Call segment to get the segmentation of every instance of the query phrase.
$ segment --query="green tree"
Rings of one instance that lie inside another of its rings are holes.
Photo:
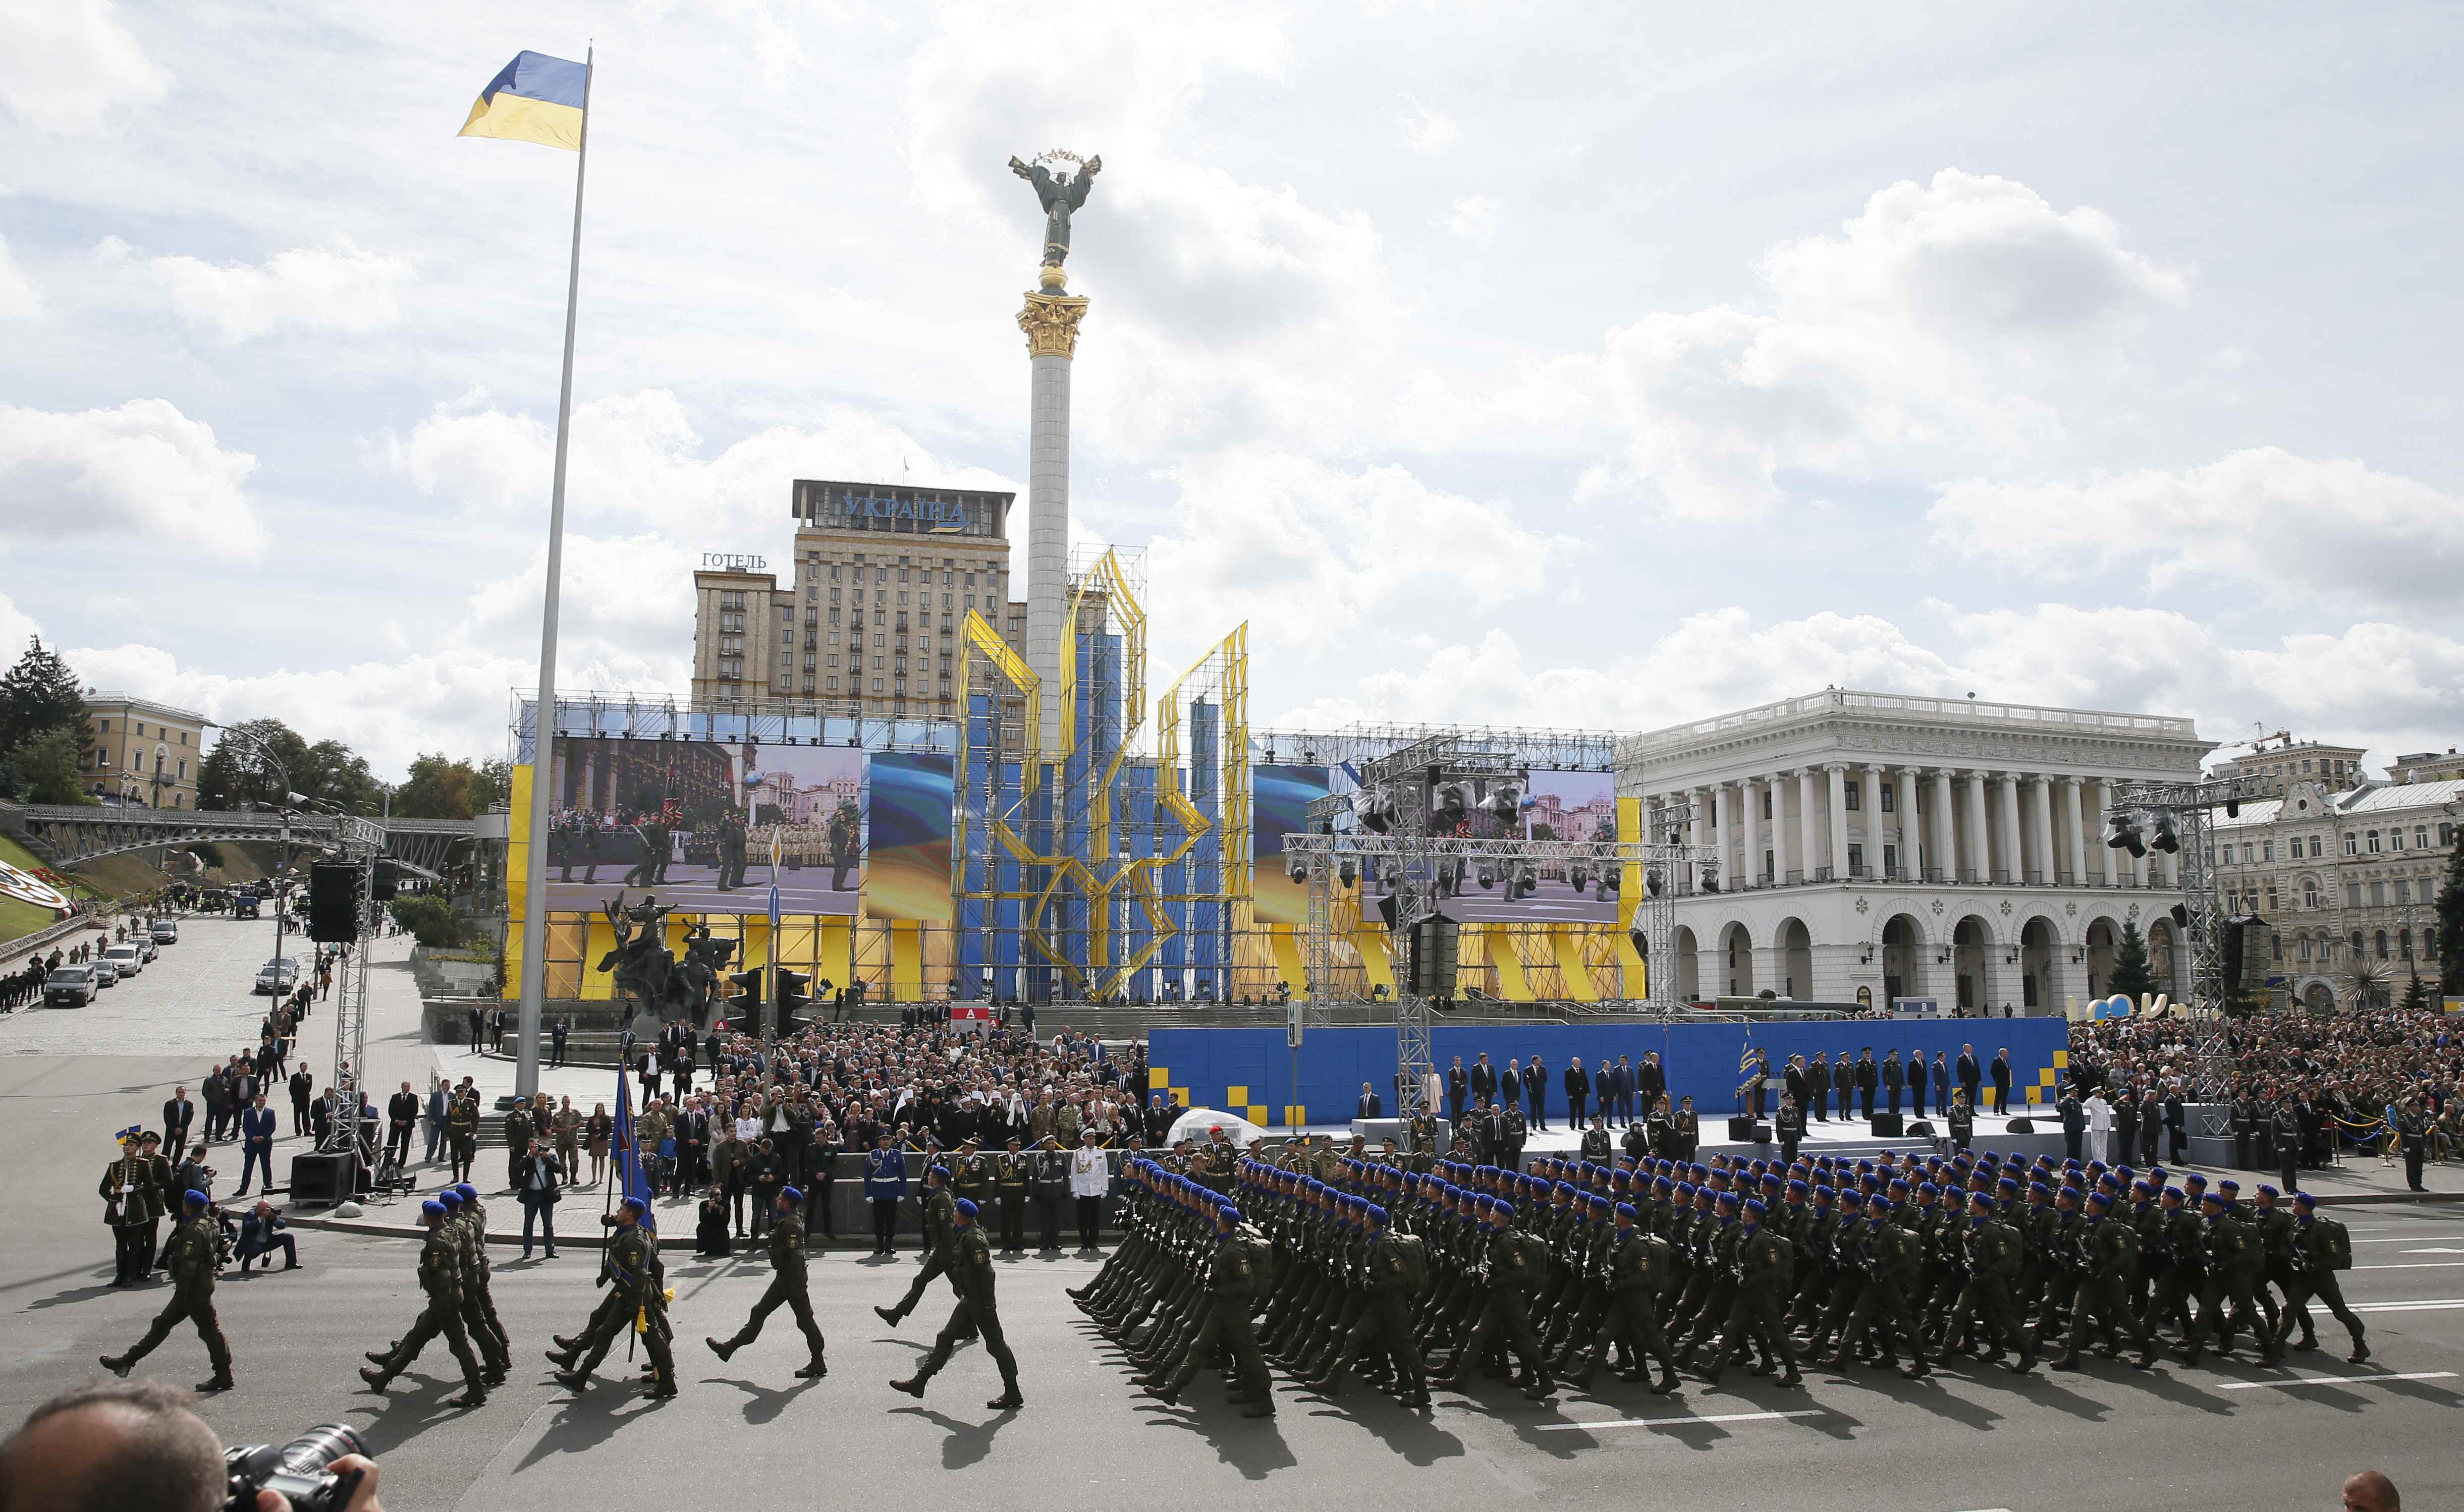
[[[407,781],[394,793],[391,813],[405,817],[469,820],[507,798],[509,764],[501,759],[474,763],[467,759],[451,758],[441,754],[422,754],[409,762]]]
[[[280,720],[262,717],[231,726],[202,760],[199,771],[199,807],[210,809],[273,808],[284,801],[285,791],[276,764],[289,775],[291,794],[353,814],[372,816],[379,812],[384,797],[364,758],[339,740],[327,739],[311,744]]]
[[[84,792],[80,748],[75,729],[56,726],[21,743],[2,759],[8,768],[9,784],[32,802],[55,804],[91,804],[99,801]]]
[[[2428,979],[2420,975],[2416,972],[2409,979],[2401,1006],[2408,1011],[2428,1011],[2435,1006],[2433,994]]]
[[[55,652],[44,646],[38,637],[30,639],[29,649],[0,678],[0,753],[14,751],[18,746],[56,729],[70,732],[75,755],[81,757],[88,743],[83,714],[83,692],[77,675]]]
[[[2452,996],[2464,995],[2464,844],[2458,844],[2452,853],[2437,899],[2437,938],[2442,992]]]
[[[2125,996],[2135,1003],[2155,988],[2145,939],[2135,920],[2126,920],[2120,939],[2115,948],[2107,982],[2108,993]]]
[[[388,909],[395,921],[415,936],[419,943],[431,949],[451,948],[460,942],[462,935],[461,923],[445,898],[432,893],[399,895],[388,904]]]

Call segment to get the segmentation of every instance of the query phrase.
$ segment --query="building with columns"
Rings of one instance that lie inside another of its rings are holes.
[[[1678,879],[1678,992],[1689,1000],[1757,995],[1837,1003],[1925,998],[1980,1011],[2047,1014],[2100,995],[2125,922],[2141,925],[2160,984],[2183,979],[2188,961],[2167,912],[2180,899],[2178,856],[2135,857],[2102,844],[2109,792],[2116,781],[2195,778],[2211,746],[2187,718],[1829,690],[1630,737],[1617,745],[1618,794],[1641,799],[1650,835],[1675,834],[1711,852],[1698,875]]]

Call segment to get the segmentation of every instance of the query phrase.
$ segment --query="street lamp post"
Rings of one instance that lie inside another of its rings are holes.
[[[276,933],[275,956],[276,987],[274,996],[278,998],[288,910],[283,891],[283,878],[288,869],[290,858],[291,780],[287,767],[265,742],[235,728],[209,723],[208,727],[221,729],[225,739],[237,738],[255,752],[262,760],[273,769],[280,783],[278,858],[274,888],[276,922]]]

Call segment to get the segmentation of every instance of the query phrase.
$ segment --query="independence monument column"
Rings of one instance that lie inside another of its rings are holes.
[[[1040,154],[1032,165],[1012,157],[1007,166],[1034,186],[1045,216],[1038,291],[1028,293],[1017,319],[1027,338],[1031,365],[1030,451],[1028,472],[1028,571],[1026,661],[1040,681],[1040,750],[1048,757],[1059,745],[1062,631],[1067,594],[1069,426],[1071,368],[1078,327],[1089,300],[1067,295],[1064,264],[1069,248],[1072,212],[1083,206],[1102,161],[1056,150]],[[1076,176],[1052,173],[1045,164],[1051,162],[1080,164]]]

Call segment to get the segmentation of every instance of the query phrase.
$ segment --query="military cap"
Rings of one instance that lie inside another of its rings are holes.
[[[2280,1195],[2279,1190],[2271,1184],[2261,1183],[2255,1189],[2256,1193],[2267,1195],[2271,1197]]]
[[[443,1216],[449,1209],[443,1203],[433,1199],[427,1199],[422,1202],[421,1211],[424,1216]]]
[[[1791,1193],[1801,1195],[1807,1194],[1811,1189],[1810,1185],[1805,1179],[1793,1177],[1787,1183],[1786,1190]]]
[[[201,1208],[209,1205],[210,1199],[206,1193],[193,1189],[188,1189],[183,1193],[183,1199],[185,1204]]]
[[[786,1185],[781,1188],[779,1194],[792,1203],[800,1204],[804,1200],[805,1194],[801,1189],[793,1185]]]
[[[1639,1218],[1639,1213],[1633,1205],[1626,1203],[1615,1204],[1614,1215],[1629,1219]]]
[[[639,1196],[627,1196],[618,1205],[622,1208],[638,1214],[646,1214],[649,1208],[647,1200]]]
[[[959,1216],[972,1219],[978,1215],[979,1209],[971,1199],[958,1198],[956,1203],[956,1211]]]
[[[457,1188],[446,1187],[438,1192],[436,1200],[443,1202],[449,1209],[457,1209],[461,1204],[463,1199]]]
[[[2315,1207],[2317,1199],[2314,1194],[2307,1191],[2298,1190],[2294,1193],[2291,1200],[2298,1207],[2307,1210]]]
[[[1759,1197],[1748,1197],[1743,1204],[1744,1211],[1747,1215],[1759,1218],[1767,1213],[1767,1204]]]

